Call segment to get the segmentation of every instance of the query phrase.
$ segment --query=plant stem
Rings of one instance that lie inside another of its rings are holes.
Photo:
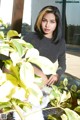
[[[11,102],[14,108],[18,114],[20,116],[21,120],[24,120],[24,116],[23,116],[19,106],[15,104],[17,103],[13,100],[11,100]]]
[[[59,108],[62,109],[61,107],[49,107],[47,108],[46,108],[41,109],[45,111],[48,110]]]
[[[45,110],[50,110],[54,108],[61,108],[63,110],[61,107],[50,107],[46,108],[42,108],[42,110],[47,111]],[[36,113],[40,111],[40,109],[38,110],[36,110],[26,115],[26,117],[32,114]]]

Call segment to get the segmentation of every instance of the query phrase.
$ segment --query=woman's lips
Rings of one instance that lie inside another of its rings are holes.
[[[45,33],[46,32],[50,31],[50,29],[44,29]]]

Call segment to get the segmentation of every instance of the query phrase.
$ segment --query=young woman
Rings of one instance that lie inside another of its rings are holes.
[[[39,50],[40,54],[40,55],[44,56],[48,58],[54,63],[57,61],[58,61],[58,67],[56,73],[56,75],[53,75],[53,74],[49,76],[44,75],[44,74],[41,70],[36,67],[34,67],[35,74],[39,75],[45,80],[45,84],[49,85],[53,84],[59,80],[60,76],[64,73],[66,68],[65,51],[65,41],[62,35],[62,23],[60,13],[57,7],[53,6],[47,6],[45,7],[40,11],[36,21],[34,27],[35,32],[27,33],[26,34],[23,39],[27,42],[31,43],[35,48]]]

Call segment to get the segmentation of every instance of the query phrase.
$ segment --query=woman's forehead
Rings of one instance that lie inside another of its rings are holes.
[[[43,17],[44,18],[46,18],[51,19],[49,18],[54,19],[55,19],[55,15],[52,13],[46,13]]]

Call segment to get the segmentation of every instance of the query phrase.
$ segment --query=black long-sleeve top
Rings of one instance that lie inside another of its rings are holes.
[[[27,33],[24,37],[23,39],[27,42],[31,43],[34,47],[35,48],[39,50],[41,56],[44,56],[48,58],[54,63],[58,60],[58,68],[56,72],[57,74],[61,76],[65,71],[66,67],[65,51],[65,40],[63,39],[59,40],[59,42],[55,44],[56,43],[52,42],[50,38],[42,37],[44,38],[40,39],[36,32],[30,32],[32,33]]]

